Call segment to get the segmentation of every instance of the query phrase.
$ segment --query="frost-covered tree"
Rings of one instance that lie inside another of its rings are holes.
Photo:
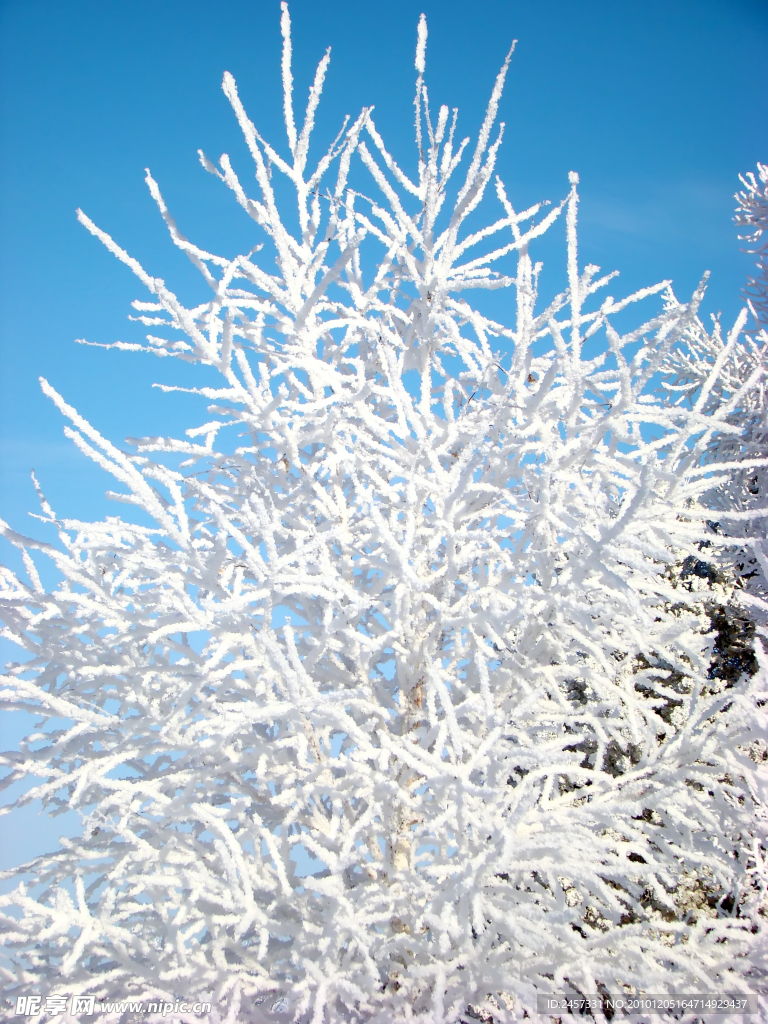
[[[757,255],[757,273],[755,277],[749,278],[745,292],[755,318],[762,329],[768,328],[768,165],[757,164],[757,174],[750,172],[740,178],[744,189],[737,194],[736,224],[747,231],[741,237],[748,245],[747,251]]]
[[[719,318],[715,318],[710,333],[696,317],[685,331],[679,345],[671,352],[665,368],[667,379],[666,385],[676,401],[693,405],[699,401],[704,412],[722,410],[726,424],[709,433],[702,463],[711,466],[712,489],[702,496],[702,502],[712,510],[710,531],[741,539],[741,544],[731,547],[725,558],[728,576],[741,590],[740,603],[763,623],[768,623],[768,544],[765,527],[765,503],[768,492],[768,334],[763,328],[744,338],[735,331],[724,337]],[[703,579],[716,571],[714,565],[707,569],[703,555],[696,561],[703,563],[696,570]],[[747,322],[747,310],[743,310],[739,327]],[[701,546],[702,551],[711,544],[708,537]]]
[[[181,234],[152,176],[146,180],[174,241],[200,271],[207,295],[189,306],[81,213],[82,223],[137,275],[150,297],[133,303],[149,337],[142,349],[214,368],[222,384],[197,390],[210,403],[206,420],[181,438],[146,438],[125,449],[111,444],[44,380],[43,388],[70,422],[66,434],[122,485],[115,499],[138,506],[154,523],[60,521],[41,493],[42,513],[58,544],[4,533],[22,552],[29,580],[4,570],[1,603],[6,635],[29,653],[3,675],[2,700],[53,723],[4,756],[9,781],[43,777],[21,800],[82,811],[83,835],[22,869],[36,881],[2,897],[6,993],[212,1000],[211,1021],[431,1021],[537,1019],[538,993],[750,991],[761,975],[765,870],[764,770],[749,755],[764,728],[768,658],[757,634],[744,669],[721,685],[713,607],[739,607],[744,591],[725,569],[736,538],[711,526],[713,487],[740,487],[745,468],[733,416],[765,382],[762,363],[734,385],[729,366],[744,351],[742,316],[697,386],[670,382],[696,331],[703,288],[681,303],[665,282],[619,300],[604,293],[611,276],[577,258],[577,175],[560,205],[516,211],[494,169],[502,131],[494,127],[509,57],[497,78],[476,144],[457,140],[455,111],[431,109],[424,79],[426,23],[418,29],[415,174],[394,161],[366,108],[311,166],[308,146],[329,57],[320,62],[301,124],[294,113],[288,12],[283,4],[283,82],[287,148],[274,149],[249,121],[230,74],[223,83],[256,165],[253,196],[225,154],[216,166],[200,155],[253,221],[255,249],[231,259],[208,253]],[[548,303],[539,303],[535,239],[563,223],[568,286]],[[499,323],[473,295],[506,288],[512,317]],[[697,589],[679,567],[704,556],[719,570]],[[733,457],[713,468],[706,455],[715,434],[734,439]],[[748,510],[723,508],[718,520],[757,522],[767,509],[747,498]],[[35,565],[51,558],[61,581],[47,593]],[[650,311],[628,330],[625,310],[639,302]],[[480,221],[481,200],[499,211]]]
[[[768,167],[758,163],[757,172],[740,177],[745,189],[737,193],[736,225],[749,231],[740,236],[757,256],[757,276],[749,278],[744,291],[748,307],[741,315],[750,336],[745,338],[736,331],[724,336],[719,318],[714,318],[711,333],[698,317],[693,319],[666,362],[666,386],[679,402],[691,404],[702,398],[704,411],[727,408],[727,428],[710,432],[703,461],[712,466],[712,490],[701,499],[713,512],[710,529],[742,542],[731,547],[720,569],[742,592],[736,606],[731,610],[729,631],[744,653],[733,661],[733,667],[751,658],[755,625],[768,623],[768,543],[763,512],[768,488],[768,261],[768,240],[763,240],[763,233],[768,231]],[[711,580],[718,570],[703,557],[685,563],[682,574]],[[709,545],[708,539],[701,544],[702,553]]]

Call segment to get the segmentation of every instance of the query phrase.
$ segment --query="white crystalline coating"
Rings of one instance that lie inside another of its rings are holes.
[[[294,117],[292,100],[293,82],[291,66],[292,55],[290,14],[286,0],[281,0],[281,31],[283,42],[282,62],[281,66],[284,97],[284,116],[290,151],[295,154],[297,139]]]
[[[612,276],[578,264],[576,175],[560,205],[516,211],[494,170],[500,135],[492,137],[506,63],[462,181],[451,187],[464,155],[444,107],[433,124],[422,78],[427,24],[420,22],[416,63],[419,161],[413,178],[389,154],[367,109],[342,130],[310,173],[309,140],[328,62],[319,63],[302,128],[294,125],[289,19],[283,3],[283,78],[289,157],[269,146],[246,115],[231,74],[223,83],[255,164],[257,197],[250,197],[228,157],[203,162],[255,222],[254,248],[232,260],[203,251],[181,234],[151,174],[146,180],[174,241],[200,271],[207,298],[189,308],[85,216],[80,219],[150,290],[134,317],[155,332],[140,349],[217,369],[222,383],[196,390],[209,403],[207,417],[182,438],[144,438],[130,454],[110,443],[45,382],[74,442],[120,483],[115,499],[139,506],[145,523],[59,521],[41,493],[42,519],[58,532],[58,546],[2,530],[23,551],[30,583],[2,569],[3,634],[29,651],[30,661],[6,667],[1,699],[54,722],[4,758],[9,780],[38,779],[20,800],[84,813],[84,834],[26,868],[35,880],[2,897],[6,994],[91,994],[100,999],[211,1000],[210,1021],[453,1022],[461,1019],[538,1020],[537,993],[747,991],[759,986],[765,935],[765,771],[749,754],[765,733],[768,668],[765,651],[765,335],[706,333],[697,316],[704,286],[682,303],[665,282],[622,299],[599,296]],[[530,246],[565,217],[567,289],[542,306]],[[475,290],[504,289],[512,308],[505,324],[471,301]],[[741,615],[743,648],[725,651],[723,625]],[[44,554],[62,579],[48,594],[34,564]],[[633,329],[621,313],[639,301],[653,306]],[[298,206],[283,209],[276,173],[295,189]],[[479,228],[473,214],[484,198],[498,209]],[[760,565],[752,576],[737,568],[744,550]]]
[[[418,22],[417,37],[417,44],[415,60],[415,68],[421,77],[424,74],[426,65],[426,46],[428,34],[426,16],[422,13]]]

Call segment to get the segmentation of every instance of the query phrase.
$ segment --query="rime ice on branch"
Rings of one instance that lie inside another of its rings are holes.
[[[5,533],[22,550],[30,582],[3,572],[4,633],[31,655],[3,676],[3,700],[59,723],[3,758],[11,780],[44,779],[20,800],[82,811],[84,834],[29,867],[40,883],[5,895],[6,992],[92,993],[101,998],[212,999],[212,1020],[455,1021],[467,1011],[502,1021],[536,1018],[537,992],[749,991],[764,933],[764,771],[748,755],[765,724],[766,658],[759,627],[750,668],[726,686],[712,676],[714,606],[743,606],[728,554],[744,540],[709,526],[713,486],[735,487],[766,455],[743,462],[734,410],[766,383],[764,365],[753,367],[733,392],[728,361],[749,357],[741,319],[694,389],[664,390],[696,332],[703,288],[681,303],[666,282],[619,300],[604,294],[610,277],[577,259],[577,176],[560,205],[516,211],[494,169],[502,132],[495,124],[509,57],[496,80],[476,144],[458,140],[456,111],[432,110],[425,81],[426,22],[418,24],[415,176],[409,176],[384,146],[370,108],[348,122],[315,166],[308,146],[329,57],[320,62],[300,125],[294,113],[289,18],[283,4],[283,80],[287,149],[273,149],[249,120],[229,73],[223,83],[256,167],[253,196],[225,154],[216,166],[200,155],[254,222],[255,249],[234,259],[212,255],[183,236],[149,172],[146,181],[172,236],[202,274],[208,297],[191,308],[82,214],[82,223],[137,275],[151,296],[133,305],[151,332],[144,350],[214,367],[223,383],[197,392],[211,403],[206,421],[179,439],[145,438],[131,455],[109,443],[45,381],[42,386],[70,422],[66,434],[122,485],[116,499],[137,505],[154,523],[59,521],[43,498],[43,518],[59,534],[56,546]],[[568,287],[542,307],[531,243],[564,224]],[[499,323],[472,301],[477,289],[507,289],[512,322]],[[699,587],[683,585],[682,563],[704,559],[720,567]],[[52,558],[62,580],[50,594],[40,584],[34,560]],[[733,456],[714,467],[707,454],[713,436],[733,441]],[[653,307],[632,330],[616,315],[640,301]],[[764,496],[735,520],[765,524]],[[296,207],[282,206],[277,174],[295,190]],[[477,227],[480,201],[499,212]]]

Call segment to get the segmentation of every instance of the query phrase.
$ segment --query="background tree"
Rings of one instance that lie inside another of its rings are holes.
[[[710,436],[704,460],[713,467],[713,489],[703,498],[714,513],[709,529],[743,541],[733,548],[720,568],[740,590],[739,605],[719,613],[732,653],[718,652],[720,670],[737,677],[744,665],[752,665],[755,628],[764,636],[768,610],[768,547],[763,510],[768,489],[768,383],[766,379],[768,310],[766,295],[768,252],[761,236],[768,226],[768,168],[758,163],[758,173],[740,178],[745,188],[737,194],[736,225],[749,231],[740,237],[750,245],[749,251],[758,255],[756,276],[749,278],[744,292],[751,318],[747,337],[724,336],[719,317],[713,318],[713,329],[709,333],[697,317],[670,355],[668,389],[686,403],[702,400],[705,408],[728,407],[728,431],[717,431]],[[681,571],[684,577],[713,580],[718,570],[703,558],[690,558]],[[707,383],[715,367],[719,374],[711,387]],[[703,553],[710,543],[706,540],[701,546]]]
[[[43,517],[58,533],[58,546],[4,533],[23,553],[28,582],[5,570],[1,605],[7,633],[32,659],[6,669],[2,698],[55,724],[5,756],[10,782],[36,775],[46,780],[22,798],[84,813],[83,836],[25,867],[39,882],[3,897],[7,992],[213,1000],[212,1019],[423,1020],[538,1018],[536,995],[547,992],[750,990],[763,934],[763,770],[748,754],[764,728],[765,654],[760,643],[724,687],[711,672],[717,644],[713,604],[742,608],[748,589],[719,567],[703,589],[683,585],[686,559],[723,564],[745,538],[711,526],[713,486],[732,488],[762,461],[740,451],[711,465],[712,438],[740,436],[733,416],[765,382],[760,361],[734,384],[729,362],[752,358],[741,315],[714,360],[695,356],[703,286],[682,303],[665,282],[621,299],[599,296],[611,278],[577,260],[577,175],[559,206],[516,211],[493,171],[502,131],[494,128],[509,57],[498,75],[476,144],[457,140],[455,111],[432,112],[424,79],[427,23],[420,21],[416,57],[416,175],[410,178],[384,146],[370,109],[345,125],[312,170],[308,147],[329,58],[320,61],[301,125],[293,112],[289,14],[283,4],[283,80],[287,154],[273,148],[250,122],[229,74],[223,84],[253,157],[258,195],[252,199],[227,156],[202,165],[225,184],[258,228],[258,245],[233,260],[197,248],[177,227],[151,174],[146,180],[172,237],[202,274],[209,297],[190,307],[81,213],[82,223],[139,277],[152,299],[133,303],[149,333],[142,349],[214,368],[222,384],[196,391],[210,402],[207,420],[180,438],[145,438],[124,451],[104,438],[44,380],[42,387],[69,420],[68,436],[124,487],[113,497],[139,507],[146,523],[60,521],[41,494]],[[541,306],[531,244],[565,221],[567,288]],[[508,287],[514,295],[512,323],[504,326],[466,296]],[[54,561],[62,581],[46,593],[34,563],[42,553]],[[750,505],[718,510],[724,522],[757,522],[766,510]],[[626,308],[657,301],[639,325],[627,328]],[[477,211],[491,185],[499,211],[488,224]],[[679,383],[689,363],[704,376]]]
[[[759,329],[765,330],[768,325],[768,165],[757,164],[757,175],[751,171],[741,178],[744,189],[737,194],[736,224],[747,231],[740,237],[748,243],[747,251],[757,255],[757,275],[749,280],[745,290],[745,294]]]

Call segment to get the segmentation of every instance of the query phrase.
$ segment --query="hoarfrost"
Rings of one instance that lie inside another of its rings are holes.
[[[69,421],[67,436],[122,485],[117,499],[140,507],[154,523],[60,521],[42,496],[42,516],[60,540],[50,545],[3,530],[24,553],[29,582],[2,571],[4,633],[31,654],[3,675],[3,701],[60,723],[4,757],[10,780],[44,779],[20,799],[83,812],[83,836],[25,867],[38,881],[2,897],[5,944],[16,966],[4,970],[6,992],[91,993],[100,998],[212,999],[212,1020],[431,1021],[536,1019],[537,992],[748,990],[758,982],[765,929],[765,768],[748,754],[765,733],[765,488],[750,492],[751,473],[765,474],[765,334],[745,340],[743,315],[727,335],[706,333],[697,316],[705,285],[681,302],[666,281],[619,300],[604,293],[611,276],[578,262],[576,174],[562,203],[517,211],[494,171],[503,128],[495,123],[508,60],[499,74],[476,145],[456,141],[456,111],[432,111],[425,81],[426,21],[418,25],[417,170],[411,178],[386,148],[369,109],[347,122],[315,166],[309,162],[309,141],[329,59],[321,60],[301,124],[294,113],[289,14],[283,3],[283,78],[287,149],[273,149],[250,121],[229,73],[223,85],[255,162],[256,195],[252,197],[227,156],[201,159],[252,219],[258,247],[231,260],[205,251],[182,235],[149,171],[146,181],[174,242],[199,270],[211,296],[191,308],[81,212],[80,221],[135,273],[151,296],[133,304],[150,335],[143,350],[217,369],[221,386],[200,388],[209,417],[181,438],[144,438],[131,455],[105,439],[44,380],[42,387]],[[565,224],[567,288],[542,308],[531,246]],[[753,624],[741,669],[717,676],[717,607]],[[492,320],[472,298],[485,289],[506,289],[512,322]],[[62,579],[48,594],[34,565],[45,555]],[[756,571],[747,586],[733,560],[748,550]],[[296,209],[283,208],[274,175],[295,189]],[[746,452],[741,414],[747,408],[757,419]],[[620,312],[649,307],[630,330]],[[479,204],[499,209],[476,228]]]

